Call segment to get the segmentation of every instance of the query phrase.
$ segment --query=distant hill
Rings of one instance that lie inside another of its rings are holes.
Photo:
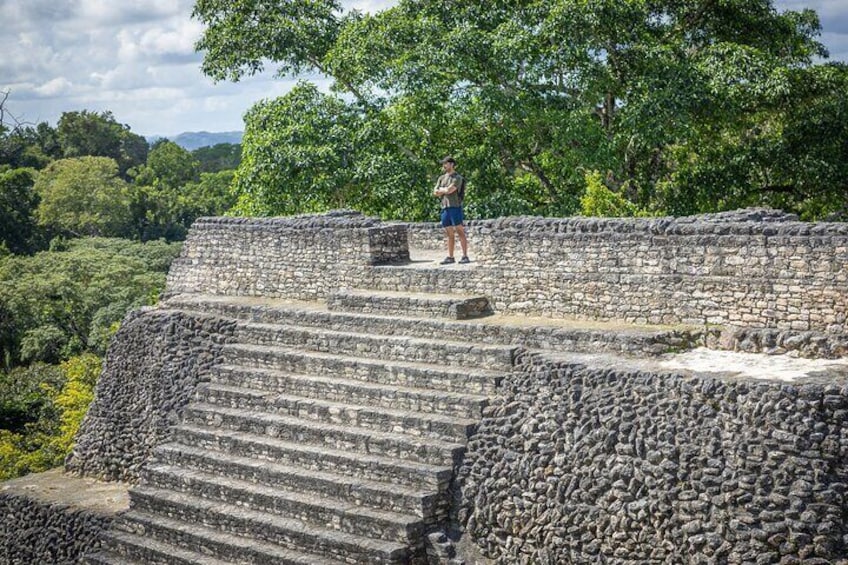
[[[203,131],[199,132],[184,132],[172,137],[166,137],[171,141],[187,150],[191,151],[203,147],[208,147],[223,143],[237,144],[241,143],[243,132],[239,131],[221,132],[210,132]],[[146,139],[151,144],[164,136],[153,136]]]

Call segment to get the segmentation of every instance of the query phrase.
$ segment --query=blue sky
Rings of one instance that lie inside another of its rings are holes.
[[[200,25],[189,17],[195,0],[0,0],[0,21],[4,22],[0,36],[0,91],[9,93],[4,109],[22,122],[35,123],[43,121],[55,124],[62,112],[81,110],[99,111],[110,110],[118,121],[129,125],[135,134],[172,136],[185,131],[227,131],[243,129],[242,115],[256,101],[285,94],[296,81],[275,79],[270,72],[235,83],[214,83],[200,72],[201,57],[192,47],[202,31]],[[819,12],[823,25],[822,41],[829,47],[832,59],[848,61],[848,0],[776,0],[778,10],[811,8]],[[394,4],[396,0],[346,0],[344,6],[374,12]]]

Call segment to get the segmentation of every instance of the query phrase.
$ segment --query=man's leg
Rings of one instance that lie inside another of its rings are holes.
[[[468,246],[467,239],[464,228],[464,225],[459,225],[455,227],[459,239],[463,257],[468,257]]]
[[[447,248],[449,257],[454,257],[455,243],[455,226],[450,226],[445,228],[447,237]]]

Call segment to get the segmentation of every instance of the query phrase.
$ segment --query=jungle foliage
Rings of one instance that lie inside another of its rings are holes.
[[[89,405],[108,343],[127,311],[155,302],[164,285],[166,272],[193,220],[200,215],[222,215],[236,202],[230,186],[241,156],[240,145],[223,144],[190,152],[167,140],[160,140],[152,145],[116,121],[111,113],[65,112],[55,129],[44,122],[35,126],[15,122],[3,108],[10,100],[8,93],[0,93],[0,480],[59,466],[71,449],[76,432]]]
[[[60,464],[71,449],[74,436],[93,396],[94,387],[108,342],[129,310],[154,303],[163,287],[168,266],[179,251],[181,244],[158,241],[143,243],[116,238],[78,238],[69,240],[53,239],[51,249],[30,255],[10,255],[0,258],[0,433],[0,480],[48,469]]]

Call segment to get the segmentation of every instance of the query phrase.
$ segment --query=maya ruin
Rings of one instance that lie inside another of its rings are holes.
[[[64,469],[7,482],[0,491],[0,560],[6,563],[139,563],[420,564],[707,563],[808,565],[846,562],[848,545],[848,223],[802,223],[793,216],[765,208],[703,216],[643,219],[514,217],[469,222],[472,264],[439,266],[443,236],[434,224],[387,223],[350,211],[284,218],[203,218],[194,224],[159,305],[129,314],[111,345],[95,398]],[[692,355],[713,360],[696,368]],[[732,365],[745,358],[752,372]]]

